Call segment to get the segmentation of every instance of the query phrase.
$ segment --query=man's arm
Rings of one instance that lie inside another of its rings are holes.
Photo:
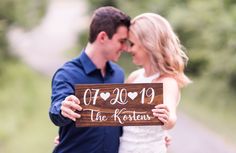
[[[74,92],[74,88],[72,84],[65,80],[69,80],[60,72],[55,74],[52,80],[52,87],[51,106],[49,112],[49,114],[50,118],[55,125],[60,126],[64,126],[72,122],[75,118],[80,117],[79,114],[74,113],[76,109],[77,110],[81,110],[82,109],[79,105],[79,101],[74,95],[73,97]]]

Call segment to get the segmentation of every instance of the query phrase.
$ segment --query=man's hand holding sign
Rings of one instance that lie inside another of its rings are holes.
[[[73,95],[69,95],[71,96],[66,97],[64,101],[62,102],[61,109],[61,114],[65,117],[70,119],[74,121],[76,121],[76,118],[80,118],[82,116],[74,111],[82,111],[82,106],[81,108],[79,99],[75,96]]]
[[[165,105],[163,105],[163,83],[149,83],[147,84],[112,84],[76,85],[75,88],[75,97],[70,97],[71,102],[67,101],[63,102],[62,107],[62,114],[64,113],[68,117],[74,120],[77,118],[76,123],[76,127],[93,126],[114,126],[137,125],[161,125],[166,122],[167,122],[169,113]],[[67,108],[63,108],[64,105]],[[75,112],[73,110],[79,110]],[[81,111],[82,107],[84,109]]]

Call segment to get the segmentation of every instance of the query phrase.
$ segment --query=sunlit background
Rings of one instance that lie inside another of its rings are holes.
[[[52,152],[54,146],[53,140],[57,133],[57,127],[53,125],[48,116],[48,111],[50,104],[50,81],[53,74],[65,61],[78,55],[87,42],[89,19],[93,10],[99,6],[110,5],[120,8],[132,17],[145,12],[155,12],[168,19],[183,44],[190,59],[186,73],[194,82],[182,91],[182,99],[178,111],[178,119],[176,127],[170,131],[172,137],[172,143],[169,149],[169,153],[235,153],[236,139],[236,37],[236,0],[230,0],[109,0],[15,0],[0,0],[0,7],[0,153],[43,153]],[[119,63],[125,69],[126,75],[137,68],[131,63],[131,57],[127,54],[123,54]]]

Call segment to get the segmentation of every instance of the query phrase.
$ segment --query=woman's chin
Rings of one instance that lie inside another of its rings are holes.
[[[140,66],[140,63],[138,61],[134,60],[132,61],[133,63],[134,64],[138,66]]]

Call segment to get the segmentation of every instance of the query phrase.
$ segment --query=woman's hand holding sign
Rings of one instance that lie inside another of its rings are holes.
[[[159,119],[163,124],[164,122],[164,125],[168,123],[169,119],[169,111],[168,107],[164,104],[158,104],[160,105],[156,105],[155,108],[156,109],[152,109],[153,115]]]
[[[74,121],[76,121],[76,118],[80,118],[81,116],[80,114],[76,113],[76,110],[81,111],[82,109],[81,105],[80,107],[80,102],[78,98],[76,96],[72,95],[69,96],[68,95],[62,103],[61,108],[61,114],[65,117],[70,119]]]
[[[154,116],[158,118],[160,121],[164,123],[163,129],[169,129],[173,128],[177,120],[176,109],[180,100],[180,89],[178,85],[176,80],[172,78],[168,77],[165,78],[161,78],[157,81],[163,83],[163,91],[166,91],[164,92],[163,93],[163,104],[156,105],[154,109],[152,111]]]

